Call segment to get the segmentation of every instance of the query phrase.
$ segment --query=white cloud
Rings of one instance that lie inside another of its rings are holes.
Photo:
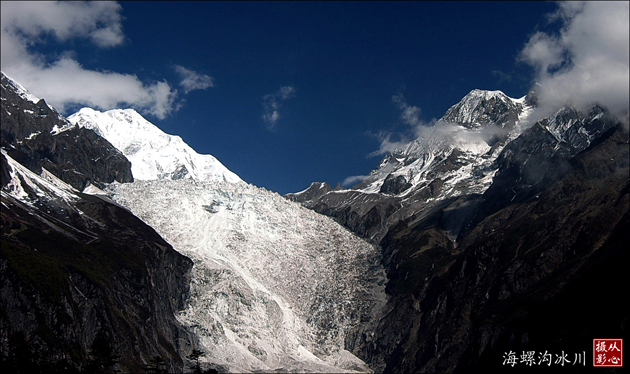
[[[264,111],[262,116],[263,120],[267,125],[267,128],[272,131],[275,130],[278,121],[281,117],[280,116],[279,110],[282,106],[281,101],[287,100],[295,96],[296,89],[292,86],[282,86],[279,90],[274,93],[265,95],[263,98],[263,103]]]
[[[294,97],[296,89],[292,86],[284,86],[282,87],[281,87],[277,94],[281,100],[285,100]]]
[[[175,68],[176,72],[180,75],[182,79],[180,83],[184,90],[185,95],[186,94],[194,90],[201,90],[209,88],[214,86],[213,78],[207,75],[195,72],[182,66],[176,65]]]
[[[344,179],[341,183],[342,186],[346,187],[356,185],[356,184],[361,182],[367,178],[369,176],[361,175],[358,175],[354,176],[350,176]]]
[[[44,98],[59,110],[63,111],[77,105],[83,105],[101,109],[109,109],[118,107],[122,105],[129,105],[162,119],[169,115],[174,108],[177,92],[173,90],[166,81],[158,82],[151,85],[145,85],[134,76],[110,72],[101,72],[86,70],[74,59],[63,58],[41,70],[36,66],[25,66],[17,71],[24,76],[17,78],[11,69],[10,75],[38,96]],[[29,89],[36,86],[36,90]]]
[[[408,144],[423,133],[427,127],[432,125],[432,123],[427,123],[421,119],[421,110],[418,106],[409,105],[402,93],[398,93],[391,98],[400,111],[400,118],[404,124],[410,127],[401,133],[395,133],[386,131],[382,131],[374,135],[380,142],[379,149],[369,154],[368,157],[380,156],[389,153],[406,148]]]
[[[177,92],[165,81],[159,81],[148,84],[143,83],[137,76],[108,71],[100,71],[85,69],[77,60],[74,52],[66,51],[51,62],[45,62],[52,56],[45,56],[33,51],[35,44],[52,41],[64,41],[76,38],[88,39],[99,48],[113,47],[122,44],[125,39],[122,28],[121,6],[115,2],[11,2],[1,1],[1,60],[2,70],[38,96],[62,111],[80,105],[85,105],[100,109],[110,109],[122,106],[129,106],[163,119],[176,109]]]
[[[2,1],[2,16],[1,20],[3,32],[14,34],[19,33],[19,37],[29,40],[38,38],[45,34],[49,33],[59,40],[67,40],[71,38],[80,37],[88,38],[101,47],[109,47],[121,44],[124,40],[121,23],[122,17],[120,13],[121,6],[115,2],[52,2],[30,1]]]
[[[401,111],[401,118],[405,124],[409,125],[415,128],[423,123],[420,118],[421,113],[421,109],[416,106],[412,106],[407,103],[402,93],[398,94],[393,96],[392,101],[397,104],[398,107]]]
[[[404,134],[395,134],[392,132],[385,131],[381,131],[378,133],[373,135],[380,141],[379,149],[370,153],[368,157],[380,156],[385,154],[392,153],[395,151],[404,149],[414,139]],[[397,140],[392,140],[392,138],[397,138]]]
[[[532,35],[520,53],[519,59],[536,69],[536,81],[541,84],[539,92],[539,106],[531,122],[549,115],[563,105],[570,104],[581,110],[593,104],[605,106],[623,120],[628,121],[629,94],[629,2],[565,2],[559,4],[559,9],[548,17],[552,21],[562,22],[560,32],[556,35],[539,32]],[[480,131],[469,131],[458,126],[444,123],[434,126],[436,121],[425,122],[421,118],[421,108],[408,104],[400,92],[391,98],[400,111],[400,120],[409,126],[404,132],[396,133],[383,131],[374,135],[380,142],[379,148],[368,156],[377,156],[403,150],[415,139],[421,142],[426,139],[437,141],[475,143],[486,141],[497,135],[504,135],[501,128],[487,128]]]
[[[523,50],[521,55],[522,60],[533,66],[540,72],[548,73],[552,68],[559,67],[564,60],[564,49],[560,42],[557,38],[553,37],[541,32],[537,32],[530,39]]]
[[[404,152],[413,141],[413,147],[421,146],[429,148],[437,146],[437,144],[457,146],[463,149],[486,147],[489,141],[497,136],[505,136],[509,130],[494,126],[484,127],[480,129],[469,129],[456,123],[440,122],[436,119],[426,122],[420,118],[421,108],[409,105],[402,94],[393,95],[393,101],[400,111],[400,120],[409,126],[405,131],[398,133],[382,131],[374,135],[380,142],[379,149],[369,154],[368,157],[379,156],[390,153]]]
[[[541,85],[539,96],[540,107],[537,112],[537,118],[546,116],[559,107],[568,103],[582,109],[596,103],[606,107],[616,115],[627,121],[629,102],[629,2],[564,2],[559,4],[559,9],[549,18],[562,23],[561,32],[552,35],[540,32],[533,35],[523,49],[519,58],[534,67],[537,73],[536,79]]]
[[[277,110],[273,110],[272,112],[263,114],[263,120],[268,123],[268,124],[270,128],[271,129],[275,127],[275,125],[279,119],[280,118],[279,113]]]

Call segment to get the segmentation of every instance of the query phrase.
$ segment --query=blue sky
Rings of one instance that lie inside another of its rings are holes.
[[[385,140],[393,142],[411,135],[410,123],[402,117],[402,107],[415,108],[415,116],[425,124],[438,117],[473,89],[501,90],[513,98],[525,95],[533,82],[554,73],[550,39],[536,36],[557,36],[561,27],[582,10],[565,10],[565,18],[549,17],[560,5],[546,2],[149,2],[108,3],[2,3],[2,71],[68,115],[85,105],[101,110],[132,106],[165,132],[179,135],[198,152],[211,154],[246,181],[283,194],[304,189],[313,181],[324,181],[334,185],[353,175],[364,175],[379,164]],[[627,61],[627,49],[620,59]]]

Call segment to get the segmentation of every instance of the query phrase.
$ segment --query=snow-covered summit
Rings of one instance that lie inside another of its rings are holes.
[[[132,164],[132,173],[134,178],[139,180],[174,179],[190,178],[195,180],[204,181],[219,180],[233,183],[242,182],[240,177],[228,169],[213,156],[199,154],[182,140],[179,136],[170,135],[165,133],[156,126],[148,121],[133,109],[116,109],[102,112],[89,108],[84,108],[67,118],[69,121],[81,127],[91,129],[106,139],[126,156]]]
[[[370,193],[381,192],[397,195],[401,193],[408,194],[415,191],[415,186],[419,187],[426,186],[436,179],[440,180],[442,197],[460,194],[463,186],[475,193],[481,193],[490,185],[495,169],[492,165],[508,139],[514,139],[524,128],[524,124],[531,109],[525,101],[525,97],[517,99],[511,98],[500,91],[490,91],[474,89],[454,105],[431,127],[422,128],[417,138],[404,147],[385,157],[379,166],[356,188]]]
[[[488,189],[497,170],[497,158],[506,145],[528,128],[532,104],[524,97],[517,99],[511,98],[500,91],[473,90],[430,126],[417,126],[415,139],[386,155],[377,168],[364,177],[361,182],[350,189],[330,191],[312,198],[302,198],[306,193],[288,194],[287,198],[298,201],[319,212],[335,217],[353,230],[378,242],[392,225],[411,216],[421,216],[421,212],[461,196],[480,196]],[[462,227],[453,225],[448,234],[455,238]]]
[[[500,127],[504,127],[515,121],[519,114],[524,108],[524,97],[517,99],[511,98],[499,90],[491,91],[475,89],[470,92],[458,103],[449,108],[439,122],[448,123],[457,123],[469,128],[477,128],[491,123]]]

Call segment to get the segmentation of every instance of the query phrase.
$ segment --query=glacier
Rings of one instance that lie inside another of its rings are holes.
[[[178,137],[166,134],[133,110],[111,110],[104,113],[86,107],[68,118],[73,124],[92,129],[119,149],[132,163],[133,183],[113,183],[100,190],[90,185],[82,192],[101,195],[126,208],[153,228],[178,251],[194,261],[188,305],[176,317],[197,336],[206,364],[227,372],[267,371],[292,372],[371,372],[370,367],[344,348],[346,336],[380,315],[387,301],[385,290],[386,279],[378,248],[357,236],[328,217],[319,214],[268,190],[246,183],[212,156],[198,154]]]
[[[126,207],[152,227],[177,250],[194,261],[190,298],[186,309],[178,315],[179,320],[199,337],[208,361],[232,372],[263,370],[329,372],[352,371],[369,372],[367,365],[344,349],[344,340],[347,332],[372,319],[387,302],[384,290],[385,276],[376,247],[359,238],[329,218],[316,213],[267,190],[243,183],[185,180],[155,180],[109,185],[105,192],[116,202]]]

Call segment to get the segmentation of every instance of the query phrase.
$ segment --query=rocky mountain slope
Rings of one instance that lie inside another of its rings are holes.
[[[301,202],[306,206],[318,212],[334,217],[339,222],[361,235],[378,243],[391,225],[413,215],[418,216],[453,197],[482,194],[492,183],[492,178],[497,169],[496,161],[504,146],[519,135],[529,125],[527,117],[532,108],[533,92],[528,96],[517,99],[510,98],[499,91],[473,90],[457,104],[450,108],[447,112],[434,126],[423,128],[420,136],[405,147],[388,154],[375,169],[359,184],[350,189],[338,189],[334,191],[319,189],[320,193],[300,193],[286,195],[290,199]],[[457,238],[459,228],[454,226],[450,236]]]
[[[595,336],[624,336],[630,316],[630,311],[616,295],[624,273],[621,265],[628,262],[629,188],[628,129],[598,105],[583,113],[569,107],[561,108],[552,116],[530,125],[525,115],[536,101],[534,92],[521,100],[505,100],[500,93],[474,91],[450,109],[436,125],[466,132],[487,130],[493,137],[465,137],[468,141],[463,148],[457,137],[421,137],[404,149],[387,156],[365,182],[349,190],[312,194],[302,201],[306,206],[329,215],[361,235],[372,239],[382,247],[389,299],[382,319],[347,339],[347,347],[377,372],[507,372],[516,369],[502,364],[506,352],[536,351],[574,354],[589,350]],[[477,153],[470,145],[478,140]],[[301,193],[289,197],[298,201]],[[601,292],[602,298],[589,298]],[[589,370],[583,366],[575,370]]]
[[[0,359],[3,372],[99,372],[117,370],[140,372],[155,358],[162,359],[170,371],[182,371],[185,365],[179,353],[190,349],[195,340],[172,315],[183,307],[188,291],[192,262],[178,253],[150,227],[117,204],[87,192],[114,180],[132,181],[128,160],[108,142],[90,130],[76,128],[56,112],[3,74],[2,80],[1,231],[0,270]]]
[[[484,194],[477,214],[494,211],[474,225],[456,243],[449,240],[447,229],[450,218],[447,209],[437,209],[423,219],[402,221],[391,227],[382,242],[389,281],[387,287],[392,311],[372,331],[381,331],[386,326],[399,333],[376,336],[376,346],[365,346],[366,353],[384,364],[385,371],[468,372],[474,369],[496,371],[501,369],[503,355],[508,351],[551,349],[578,352],[588,350],[593,336],[606,335],[623,336],[630,312],[614,295],[608,284],[621,284],[623,271],[618,265],[629,259],[625,249],[628,239],[628,152],[627,133],[619,125],[601,135],[600,142],[566,161],[570,168],[550,176],[537,186],[537,191],[518,203],[508,202],[495,211],[498,201],[505,198],[505,189],[498,193],[493,189]],[[583,298],[601,291],[608,296],[592,306]],[[495,209],[485,210],[486,202]]]
[[[164,133],[132,110],[101,112],[85,109],[67,120],[44,102],[2,75],[2,154],[0,160],[2,222],[0,332],[2,368],[12,372],[143,371],[151,361],[163,360],[169,372],[179,372],[188,366],[184,358],[195,348],[204,352],[203,367],[232,372],[513,372],[521,369],[556,370],[558,366],[512,367],[503,365],[506,352],[536,351],[573,356],[589,351],[594,337],[624,337],[630,314],[621,295],[628,255],[630,193],[628,129],[599,105],[583,113],[570,107],[560,108],[551,116],[531,124],[528,117],[537,102],[535,92],[516,100],[498,91],[473,90],[409,145],[388,155],[362,183],[350,189],[334,188],[320,182],[286,198],[244,182],[210,155],[198,155],[179,138]],[[573,366],[574,371],[588,371],[590,364]]]
[[[0,146],[5,149],[8,155],[38,174],[44,168],[79,190],[85,188],[88,184],[101,185],[115,181],[128,182],[133,180],[129,162],[116,148],[92,131],[74,126],[47,104],[44,99],[40,99],[31,94],[18,83],[10,79],[2,73],[1,84],[2,111],[0,115],[2,126],[0,130],[1,139]]]

